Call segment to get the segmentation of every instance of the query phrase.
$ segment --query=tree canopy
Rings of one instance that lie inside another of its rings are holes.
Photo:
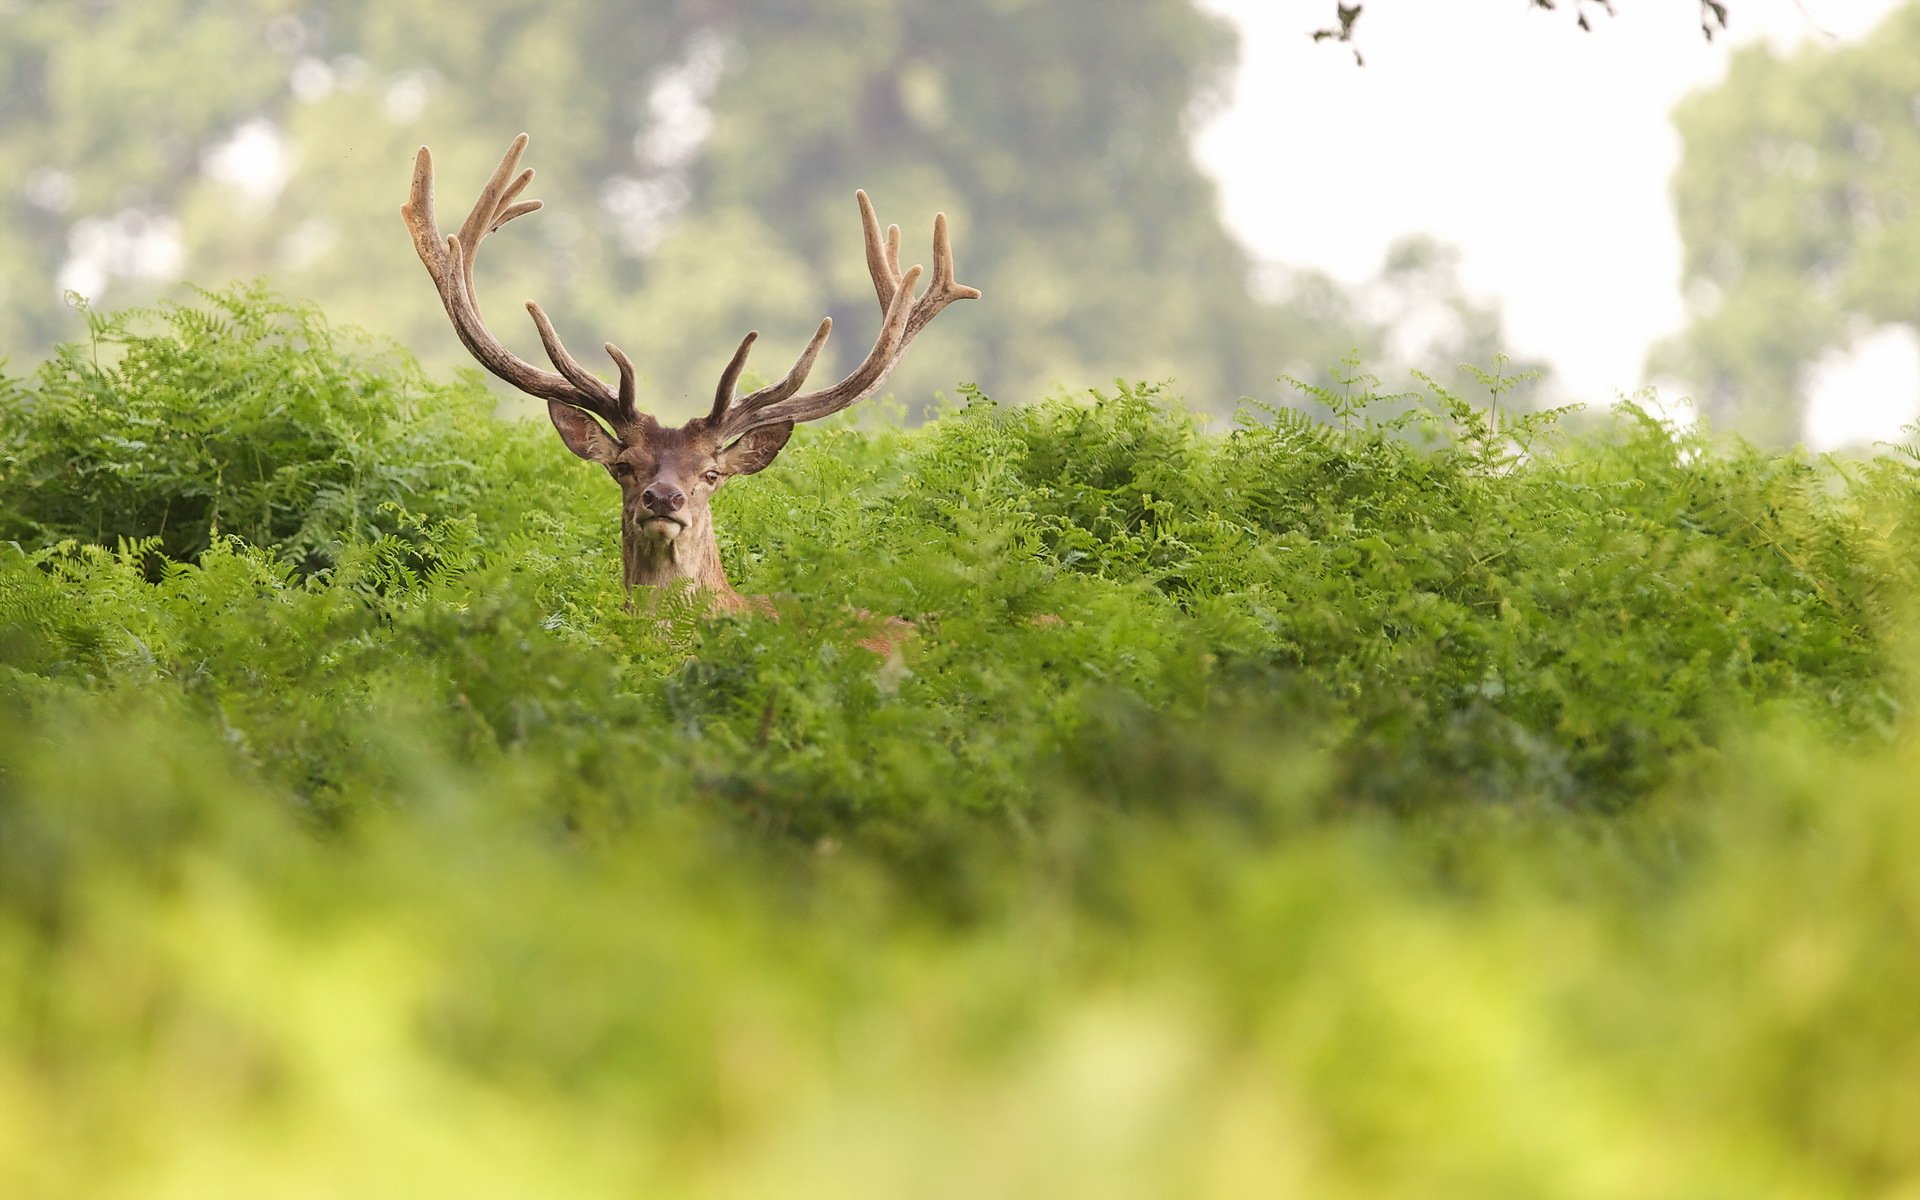
[[[381,5],[356,0],[108,1],[0,13],[0,169],[26,186],[0,197],[0,344],[25,357],[76,329],[57,297],[72,288],[114,305],[147,299],[181,276],[210,285],[257,275],[443,363],[464,361],[396,216],[415,145],[433,145],[445,210],[461,212],[513,134],[528,129],[545,210],[489,243],[478,286],[494,329],[533,358],[539,353],[518,301],[539,298],[572,345],[615,339],[640,363],[646,393],[670,412],[706,391],[741,332],[761,328],[760,371],[778,372],[823,313],[836,317],[839,364],[860,353],[875,321],[851,193],[867,187],[885,219],[903,225],[908,261],[925,258],[934,210],[952,214],[961,276],[990,301],[955,313],[894,380],[901,394],[922,398],[966,379],[1015,397],[1115,377],[1174,378],[1201,406],[1228,407],[1238,395],[1273,393],[1278,375],[1311,376],[1353,347],[1378,362],[1389,333],[1355,296],[1314,274],[1265,279],[1220,221],[1214,185],[1193,163],[1189,134],[1218,96],[1236,46],[1229,26],[1186,0],[1135,0],[1123,20],[1089,0],[840,0],[743,5],[702,0],[557,0],[534,11],[502,0]]]
[[[1685,151],[1672,188],[1685,252],[1684,275],[1693,316],[1684,334],[1655,352],[1651,369],[1686,380],[1704,414],[1763,440],[1785,442],[1798,437],[1807,374],[1825,353],[1844,349],[1868,328],[1888,324],[1920,325],[1920,45],[1920,5],[1908,5],[1858,44],[1806,48],[1784,56],[1761,44],[1737,54],[1725,83],[1689,98],[1675,114]]]

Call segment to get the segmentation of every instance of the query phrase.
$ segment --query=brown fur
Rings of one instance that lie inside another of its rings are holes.
[[[682,429],[659,429],[640,445],[622,446],[603,464],[620,487],[623,581],[628,588],[670,586],[688,583],[710,594],[716,607],[725,611],[745,611],[750,605],[732,586],[722,564],[712,519],[711,498],[733,475],[749,473],[766,465],[737,453],[729,457],[698,421]],[[643,500],[646,490],[656,484],[677,488],[687,497],[685,506],[667,518],[654,514]]]

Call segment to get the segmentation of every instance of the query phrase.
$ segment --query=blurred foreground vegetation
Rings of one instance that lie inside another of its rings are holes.
[[[279,1196],[1902,1196],[1920,1186],[1919,752],[1905,723],[1920,465],[1905,452],[1843,467],[1683,435],[1631,407],[1575,439],[1498,408],[1511,383],[1378,405],[1365,376],[1313,397],[1335,423],[1259,409],[1212,433],[1150,388],[1007,409],[975,394],[922,429],[807,428],[773,470],[728,488],[716,510],[735,582],[788,597],[782,620],[634,616],[618,587],[613,490],[539,426],[496,421],[476,379],[444,384],[300,311],[241,294],[150,317],[95,318],[93,338],[0,389],[0,751],[0,1195],[28,1197]],[[916,617],[920,632],[896,661],[863,650],[847,605]]]

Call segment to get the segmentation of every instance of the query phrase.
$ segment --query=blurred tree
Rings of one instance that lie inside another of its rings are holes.
[[[1804,386],[1810,368],[1826,353],[1840,351],[1873,326],[1892,323],[1920,327],[1920,4],[1910,4],[1857,44],[1828,48],[1810,46],[1784,58],[1762,44],[1739,53],[1724,84],[1689,98],[1675,113],[1685,148],[1674,186],[1692,320],[1685,333],[1654,351],[1649,369],[1687,382],[1702,413],[1764,441],[1785,443],[1800,436]]]
[[[1361,291],[1369,313],[1388,333],[1385,360],[1417,366],[1444,376],[1448,366],[1465,362],[1485,367],[1501,355],[1509,356],[1509,373],[1534,376],[1507,403],[1530,409],[1551,401],[1550,366],[1545,360],[1515,357],[1507,350],[1499,308],[1466,292],[1460,277],[1461,254],[1458,248],[1423,234],[1403,237],[1390,246],[1380,271]]]
[[[0,346],[15,352],[43,349],[58,335],[72,335],[78,325],[54,304],[62,287],[96,294],[112,279],[146,284],[169,279],[179,265],[177,201],[201,176],[204,150],[253,114],[273,108],[287,86],[284,65],[260,54],[262,33],[290,4],[213,5],[154,0],[141,4],[0,5],[0,174],[16,185],[0,193]]]
[[[0,0],[0,168],[26,185],[0,197],[0,343],[22,357],[75,330],[54,301],[67,288],[116,304],[147,299],[181,275],[207,284],[255,274],[443,363],[464,360],[397,218],[415,143],[434,146],[443,208],[455,222],[514,132],[532,131],[536,190],[553,207],[489,243],[479,285],[494,329],[534,359],[539,352],[517,301],[539,297],[575,347],[615,339],[640,363],[649,400],[669,414],[693,411],[745,328],[767,335],[755,366],[778,375],[822,313],[836,317],[838,366],[861,354],[878,318],[863,266],[852,190],[861,185],[905,232],[904,255],[924,262],[935,209],[953,215],[961,279],[985,289],[988,302],[955,310],[894,380],[900,394],[919,398],[967,379],[1010,398],[1117,376],[1174,377],[1196,406],[1228,409],[1241,393],[1276,394],[1278,374],[1318,375],[1352,346],[1379,362],[1387,331],[1331,281],[1304,273],[1255,293],[1252,264],[1221,223],[1213,185],[1193,164],[1188,137],[1234,53],[1230,28],[1185,0],[1131,0],[1123,14],[1093,0],[687,0],[369,3],[365,0],[116,0],[9,8]]]

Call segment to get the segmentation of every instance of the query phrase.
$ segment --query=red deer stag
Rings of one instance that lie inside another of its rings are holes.
[[[830,333],[832,318],[824,319],[786,377],[739,399],[734,391],[757,333],[749,332],[721,375],[711,412],[673,429],[636,408],[634,368],[613,343],[604,344],[620,375],[617,390],[583,367],[563,346],[547,316],[535,302],[526,305],[556,374],[520,359],[487,330],[474,299],[474,261],[482,239],[515,218],[541,208],[538,200],[519,200],[535,172],[516,169],[529,138],[521,133],[503,158],[456,235],[442,238],[434,215],[432,160],[426,146],[417,153],[409,200],[401,210],[419,256],[431,275],[460,341],[484,367],[511,386],[545,401],[561,440],[577,456],[604,466],[622,489],[623,576],[627,588],[692,583],[722,609],[737,611],[756,606],[732,587],[721,564],[709,506],[712,494],[730,478],[764,470],[785,446],[796,423],[825,418],[874,393],[901,359],[913,337],[954,300],[979,298],[979,290],[955,282],[945,214],[935,216],[933,275],[925,295],[913,296],[922,267],[899,268],[899,227],[882,232],[865,191],[856,193],[864,228],[867,261],[883,315],[879,335],[864,359],[842,381],[820,391],[799,391]]]

